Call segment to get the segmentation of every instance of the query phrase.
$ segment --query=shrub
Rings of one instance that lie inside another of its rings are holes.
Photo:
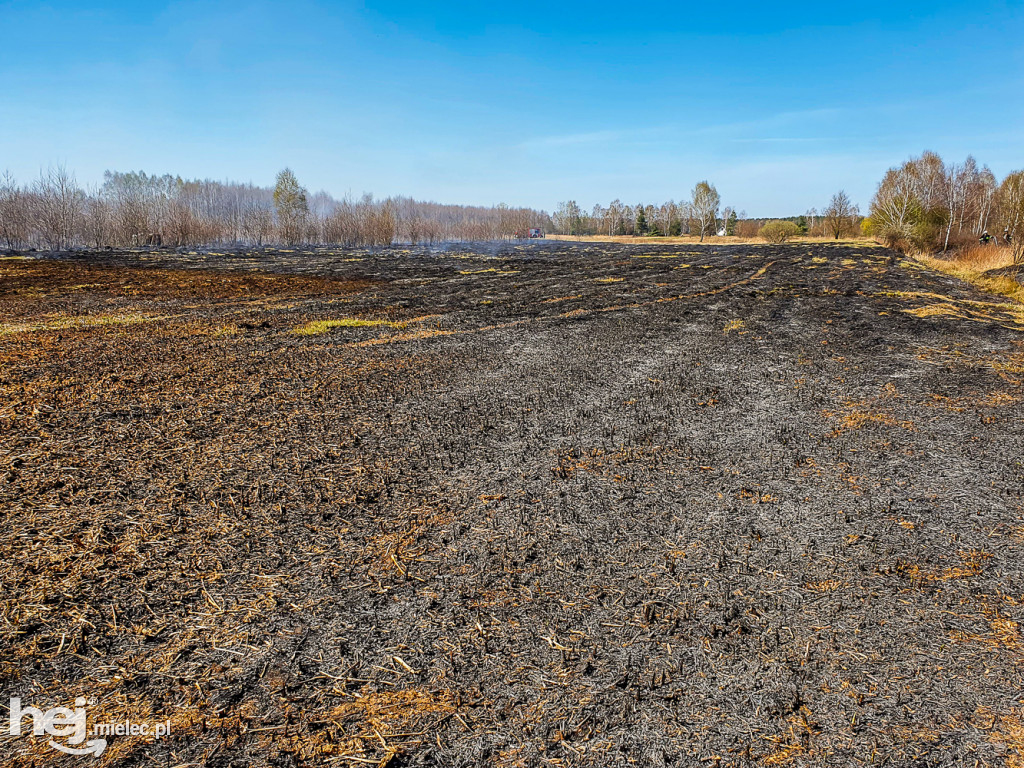
[[[877,238],[887,247],[906,254],[929,253],[942,250],[945,232],[943,224],[935,215],[926,214],[921,216],[916,222],[899,222],[891,221],[883,225],[874,227]],[[968,240],[974,240],[972,235]]]
[[[746,219],[738,221],[735,227],[735,234],[740,237],[749,239],[757,236],[759,232],[759,224],[756,220]]]
[[[894,224],[887,224],[877,229],[876,234],[879,240],[888,248],[907,254],[917,251],[913,242],[912,228],[907,225],[901,226]]]
[[[757,234],[769,243],[782,243],[795,236],[800,234],[800,228],[796,223],[789,221],[770,221],[763,226]]]

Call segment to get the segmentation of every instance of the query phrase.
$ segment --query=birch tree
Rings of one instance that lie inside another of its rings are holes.
[[[963,218],[966,206],[967,181],[969,170],[964,166],[953,164],[946,169],[943,188],[944,192],[944,198],[943,202],[947,213],[947,222],[943,244],[944,253],[948,248],[954,224],[957,223],[959,214],[959,226],[962,230]]]
[[[1009,236],[1015,262],[1020,264],[1024,259],[1024,171],[1016,171],[1011,173],[1005,178],[998,191],[998,208],[1001,222],[1004,227],[1004,232]]]
[[[892,168],[886,173],[871,202],[870,214],[877,231],[885,242],[891,246],[912,241],[914,222],[922,207],[921,202],[917,194],[915,176],[908,163],[898,168]]]
[[[560,203],[555,213],[554,218],[556,227],[561,234],[572,235],[581,235],[582,211],[574,199]]]
[[[713,234],[717,231],[717,223],[719,208],[721,200],[718,192],[714,186],[705,180],[698,183],[691,193],[691,213],[702,243],[706,235]]]

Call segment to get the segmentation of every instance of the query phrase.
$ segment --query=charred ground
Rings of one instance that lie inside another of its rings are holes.
[[[541,243],[490,249],[87,254],[56,260],[0,260],[0,567],[3,694],[48,707],[94,696],[93,720],[173,721],[171,740],[116,737],[98,762],[102,766],[523,765],[1021,765],[1024,668],[1024,512],[1022,506],[1024,311],[878,248],[843,246],[674,247]],[[31,737],[6,741],[4,763],[21,767],[79,764]]]

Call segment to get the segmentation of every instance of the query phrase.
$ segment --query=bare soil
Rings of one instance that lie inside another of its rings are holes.
[[[1024,312],[1017,306],[868,245],[706,246],[545,242],[483,247],[100,253],[0,261],[0,696],[47,709],[90,696],[90,721],[172,721],[171,737],[114,736],[99,759],[64,756],[40,737],[3,738],[3,764],[13,766],[680,766],[1024,766],[1024,467]]]

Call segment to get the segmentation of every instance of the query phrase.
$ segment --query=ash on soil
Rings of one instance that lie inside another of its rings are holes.
[[[845,245],[712,247],[562,243],[481,247],[93,253],[43,260],[0,260],[1,693],[45,708],[92,695],[95,720],[172,721],[172,738],[116,737],[97,763],[104,766],[217,766],[1012,765],[1021,760],[1024,586],[1022,484],[1024,317],[1020,309],[879,248]],[[31,737],[4,741],[6,765],[79,765]],[[308,323],[348,318],[385,323],[315,327]]]

